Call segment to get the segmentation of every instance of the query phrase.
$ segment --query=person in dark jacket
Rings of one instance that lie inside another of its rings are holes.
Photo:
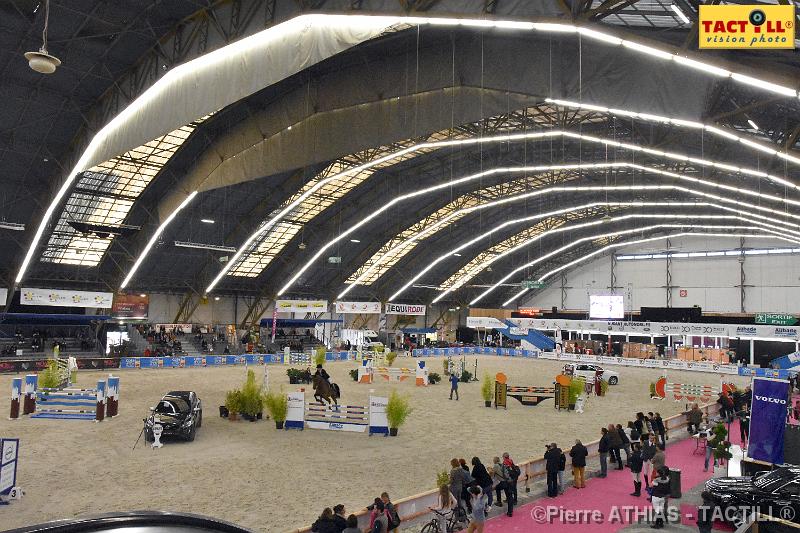
[[[607,461],[609,449],[609,441],[608,430],[604,426],[601,430],[601,437],[599,441],[598,448],[600,459],[600,466],[601,470],[599,476],[599,477],[604,478],[607,476]]]
[[[558,477],[558,490],[559,494],[563,494],[565,492],[564,481],[564,475],[566,467],[566,457],[562,449],[562,453],[559,460],[559,469],[557,477]]]
[[[547,450],[544,455],[544,458],[546,462],[547,484],[547,493],[549,497],[553,498],[558,495],[558,473],[562,451],[557,447],[555,443],[546,446]]]
[[[661,447],[664,448],[666,447],[666,431],[665,424],[660,414],[661,413],[656,412],[651,422],[653,427],[654,432]]]
[[[471,484],[465,483],[462,487],[462,494],[461,499],[465,504],[467,508],[467,513],[472,513],[471,496],[468,489]],[[470,470],[466,463],[465,458],[459,459],[459,463],[462,469],[467,473],[467,478],[471,477]]]
[[[692,407],[692,408],[687,414],[688,428],[688,432],[692,435],[698,432],[703,420],[703,413],[696,402]]]
[[[315,533],[338,533],[342,530],[338,529],[334,519],[334,512],[329,508],[325,508],[319,517],[312,525],[311,531]]]
[[[654,478],[651,498],[655,515],[655,523],[652,527],[656,529],[663,528],[666,512],[666,504],[667,498],[670,494],[669,470],[664,466],[657,471],[657,477]]]
[[[588,452],[587,448],[584,446],[580,440],[576,440],[574,445],[569,452],[572,462],[573,480],[574,488],[579,489],[585,487],[585,479],[584,474]]]
[[[720,406],[720,417],[724,419],[726,422],[730,422],[734,411],[733,403],[729,396],[721,392],[720,393],[717,402]]]
[[[622,447],[622,440],[614,424],[609,424],[608,428],[609,446],[612,459],[612,462],[616,461],[618,465],[617,470],[624,470],[623,463],[622,463],[620,450]]]
[[[649,433],[649,422],[643,412],[638,412],[636,415],[636,420],[634,421],[634,425],[640,435],[641,441],[644,442],[648,439]]]
[[[712,494],[706,490],[701,493],[702,503],[698,508],[697,522],[699,533],[711,533],[713,524],[713,514],[715,506]]]
[[[476,483],[487,497],[487,509],[486,513],[488,516],[488,508],[490,508],[493,502],[492,480],[486,468],[479,459],[478,457],[473,457],[471,461],[472,466],[473,466],[471,474]]]
[[[336,526],[336,532],[340,533],[347,528],[347,519],[345,515],[345,506],[342,504],[337,504],[333,509],[333,520]]]
[[[632,452],[629,465],[633,480],[634,486],[634,491],[631,496],[639,497],[641,494],[641,474],[643,463],[641,452],[641,447],[639,443],[632,443]]]
[[[651,473],[652,460],[656,453],[656,446],[649,440],[642,439],[642,449],[641,454],[643,462],[643,466],[642,471],[645,482],[645,486],[649,488],[649,477]]]

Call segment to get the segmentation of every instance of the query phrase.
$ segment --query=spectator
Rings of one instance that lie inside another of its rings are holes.
[[[629,439],[631,444],[636,443],[641,443],[641,436],[639,432],[632,421],[627,422],[628,433]]]
[[[699,533],[711,533],[713,522],[713,514],[715,506],[711,493],[707,491],[701,492],[702,503],[698,508],[697,522],[699,531]]]
[[[608,430],[604,426],[601,430],[601,437],[598,446],[598,450],[600,458],[600,466],[601,470],[599,476],[599,477],[603,478],[607,477],[607,462],[609,447],[609,443]]]
[[[340,533],[347,528],[347,520],[345,516],[345,506],[342,504],[338,504],[333,507],[333,519],[336,529],[334,530],[338,533]]]
[[[461,500],[462,490],[466,484],[467,478],[466,474],[460,464],[458,459],[454,458],[451,461],[451,469],[449,477],[449,487],[459,506],[463,507],[465,503]]]
[[[462,491],[460,499],[466,506],[468,514],[472,512],[471,502],[471,498],[468,490],[470,486],[474,483],[474,480],[470,473],[469,467],[468,467],[464,458],[459,459],[459,463],[461,467],[466,473],[466,477],[465,482],[462,487]]]
[[[665,466],[665,453],[663,449],[656,442],[655,436],[652,437],[652,442],[656,449],[652,459],[652,467],[653,471],[657,473],[659,469]]]
[[[358,520],[355,514],[351,514],[347,517],[346,524],[346,529],[343,530],[342,533],[363,533],[358,527]]]
[[[446,523],[446,515],[450,512],[455,512],[455,510],[458,506],[458,501],[454,498],[450,489],[447,485],[442,485],[439,490],[438,507],[436,508],[430,507],[429,509],[437,511],[443,514],[435,514],[435,516],[439,525],[439,531],[443,532],[447,532]]]
[[[720,406],[720,417],[724,419],[726,422],[730,422],[732,417],[733,411],[733,403],[731,399],[724,393],[720,392],[717,402]]]
[[[585,487],[585,479],[584,474],[586,463],[586,458],[588,455],[588,451],[580,440],[576,440],[574,445],[571,449],[569,453],[572,460],[573,480],[574,488],[579,489]]]
[[[612,462],[616,461],[618,465],[617,470],[623,470],[624,468],[622,463],[620,450],[622,446],[622,440],[614,424],[609,424],[608,428],[609,446]]]
[[[311,531],[317,533],[338,533],[339,531],[333,518],[334,514],[330,508],[325,508],[319,518],[313,523]]]
[[[657,441],[662,448],[666,448],[666,431],[665,424],[659,412],[655,412],[652,422],[653,430],[657,438]]]
[[[509,452],[504,452],[502,456],[503,458],[503,465],[507,472],[509,480],[509,492],[512,497],[514,505],[517,505],[517,483],[521,472],[510,457]]]
[[[640,444],[638,443],[632,443],[632,452],[629,464],[629,467],[632,475],[634,486],[634,491],[631,496],[639,497],[641,494],[641,475],[643,463]]]
[[[566,457],[562,449],[562,452],[559,461],[559,469],[557,475],[558,485],[557,490],[558,488],[558,494],[562,494],[565,492],[564,485],[564,475],[566,467]]]
[[[486,511],[487,501],[485,496],[480,488],[476,486],[471,486],[469,490],[471,506],[474,510],[472,519],[467,529],[467,533],[482,533],[484,529],[484,525],[486,518]]]
[[[636,415],[636,420],[634,421],[634,425],[638,432],[639,432],[641,441],[644,442],[649,439],[649,425],[644,413],[638,412]]]
[[[653,480],[652,497],[652,502],[655,515],[655,523],[652,527],[656,529],[662,528],[664,524],[666,500],[670,493],[669,470],[663,465],[657,472],[657,477]]]
[[[656,452],[656,446],[648,439],[643,439],[642,442],[642,452],[641,452],[643,463],[642,471],[646,487],[650,487],[649,478],[652,472],[652,460]]]
[[[396,531],[399,526],[401,522],[398,511],[395,506],[391,501],[389,496],[387,492],[383,492],[380,497],[384,504],[387,515],[389,520],[388,527],[388,531]]]
[[[452,372],[449,379],[451,386],[450,395],[449,399],[452,400],[453,398],[453,393],[455,393],[456,399],[458,402],[459,398],[458,390],[459,376]]]
[[[547,450],[544,455],[544,458],[546,462],[547,484],[547,493],[549,497],[553,498],[558,495],[558,475],[560,459],[562,453],[555,443],[550,444],[545,446]]]
[[[486,513],[488,516],[488,508],[490,508],[493,502],[492,480],[485,466],[481,462],[478,457],[473,457],[471,463],[473,466],[471,474],[476,483],[483,491],[487,498],[487,508]]]
[[[696,402],[692,407],[692,408],[687,414],[688,425],[688,429],[689,433],[693,435],[698,432],[703,419],[703,412],[699,408],[698,404]]]
[[[501,462],[499,457],[494,457],[493,462],[492,477],[495,482],[495,492],[496,498],[495,505],[501,507],[502,505],[501,491],[505,492],[507,504],[507,516],[512,516],[514,503],[509,487],[510,479],[507,470]]]
[[[385,508],[383,501],[379,498],[375,498],[370,515],[369,532],[372,533],[387,533],[389,520]]]
[[[629,464],[630,460],[630,453],[631,451],[630,440],[627,434],[623,428],[621,424],[617,424],[616,429],[619,435],[622,442],[622,445],[626,454],[626,458],[625,465]]]

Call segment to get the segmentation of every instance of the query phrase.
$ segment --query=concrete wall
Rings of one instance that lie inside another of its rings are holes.
[[[700,306],[705,312],[740,312],[740,264],[737,257],[728,258],[672,259],[672,307]],[[744,263],[745,281],[745,312],[751,313],[760,311],[798,313],[800,307],[800,254],[776,256],[747,256]],[[666,260],[617,261],[616,276],[617,293],[624,293],[626,311],[648,306],[663,307],[667,305],[666,278]],[[611,279],[611,256],[606,256],[567,273],[565,309],[588,309],[589,294],[609,294]],[[672,241],[671,250],[684,252],[710,250],[727,250],[738,248],[738,239],[686,238]],[[560,274],[548,279],[549,287],[530,298],[521,298],[516,304],[548,309],[554,306],[562,308]],[[643,247],[620,249],[617,254],[651,253],[662,252],[666,249],[664,240]],[[773,240],[746,240],[745,248],[793,247],[790,243]],[[680,289],[686,290],[686,297],[680,296]]]

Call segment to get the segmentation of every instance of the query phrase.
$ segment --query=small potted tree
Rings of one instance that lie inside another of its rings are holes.
[[[711,447],[714,460],[714,477],[723,477],[727,475],[727,462],[732,456],[730,449],[731,443],[727,440],[728,432],[724,424],[720,422],[713,427],[712,432],[712,438],[708,441],[707,446]]]
[[[282,387],[279,392],[270,392],[265,397],[265,402],[267,410],[274,421],[276,425],[276,429],[283,429],[288,413],[288,398]]]
[[[405,395],[401,395],[394,389],[390,394],[387,404],[386,409],[387,420],[389,425],[390,436],[397,436],[399,427],[405,422],[408,416],[413,411],[410,406],[409,397]]]
[[[434,385],[439,382],[441,381],[441,375],[435,372],[431,372],[430,374],[429,372],[428,379],[429,385]]]
[[[351,369],[349,372],[350,377],[354,380],[352,381],[358,381],[358,370],[357,368],[355,369]]]
[[[569,410],[574,410],[577,402],[578,397],[584,392],[585,384],[585,380],[577,379],[573,378],[570,383],[569,388]]]
[[[231,421],[238,421],[238,414],[241,410],[242,406],[242,398],[241,391],[235,389],[227,392],[226,394],[225,407],[228,412],[228,419]]]
[[[471,382],[472,378],[472,373],[466,370],[463,370],[460,377],[459,381],[462,383],[467,383]]]
[[[299,369],[293,368],[288,368],[286,371],[290,384],[297,384],[301,383],[303,371]]]
[[[494,389],[494,384],[491,375],[488,373],[484,373],[481,386],[481,394],[485,403],[485,407],[491,407]]]
[[[255,378],[255,374],[253,370],[248,370],[246,380],[241,392],[242,400],[241,413],[244,418],[252,422],[262,418],[263,410],[263,396],[262,385],[257,383]]]
[[[324,365],[326,358],[326,352],[325,348],[320,346],[316,350],[314,357],[314,366],[320,365]]]
[[[388,366],[392,366],[393,362],[395,361],[397,357],[397,353],[395,352],[388,352],[385,357],[386,362]]]

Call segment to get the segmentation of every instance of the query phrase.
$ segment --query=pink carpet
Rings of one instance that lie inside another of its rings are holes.
[[[591,478],[586,483],[586,488],[578,490],[571,487],[571,473],[569,466],[564,480],[568,487],[566,493],[556,498],[545,497],[515,509],[513,517],[501,516],[488,520],[484,531],[494,533],[529,532],[544,525],[548,531],[561,532],[573,532],[580,526],[581,533],[614,532],[637,522],[636,510],[642,511],[651,508],[643,488],[641,497],[637,498],[629,495],[633,490],[632,476],[629,470],[609,470],[607,479]],[[703,472],[704,454],[694,454],[696,444],[694,439],[688,438],[674,444],[668,443],[666,451],[666,463],[668,467],[681,470],[683,493],[710,478],[713,472]],[[682,523],[694,525],[696,508],[682,505]],[[735,444],[740,444],[738,421],[731,425],[731,441]],[[615,506],[620,510],[615,514],[611,508]],[[582,514],[569,516],[574,510]],[[595,518],[598,512],[603,518],[599,520]],[[541,520],[549,513],[552,518]],[[673,507],[679,504],[673,501]]]

